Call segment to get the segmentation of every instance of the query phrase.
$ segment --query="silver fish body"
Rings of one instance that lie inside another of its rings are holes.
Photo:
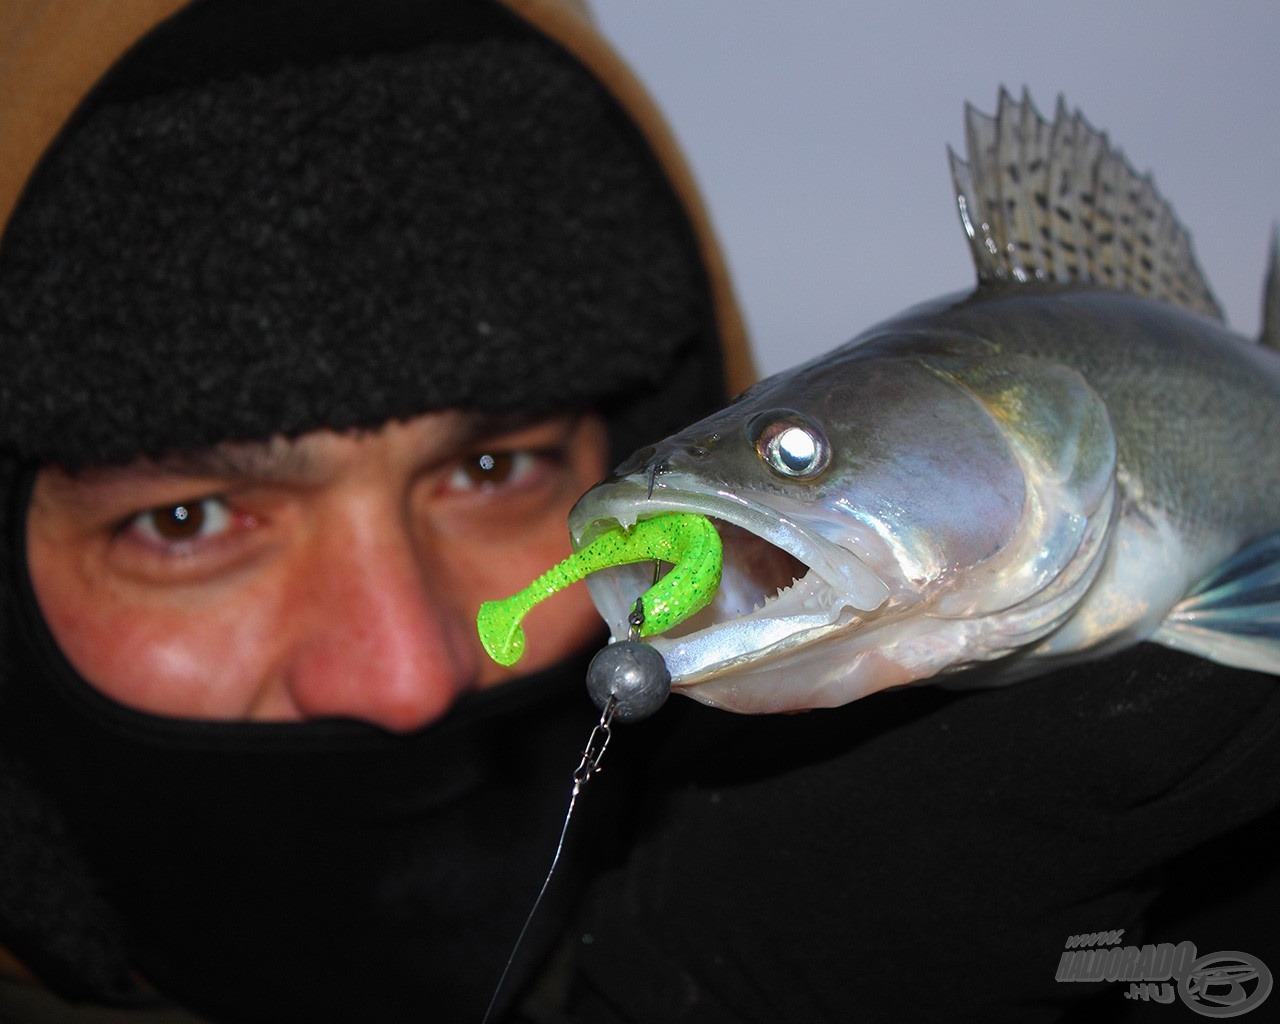
[[[575,545],[582,546],[607,527],[666,511],[702,512],[720,525],[725,549],[724,581],[712,607],[654,643],[667,661],[676,689],[712,705],[743,712],[773,712],[839,705],[880,689],[938,677],[966,685],[996,685],[1149,638],[1245,667],[1280,671],[1273,627],[1259,624],[1279,556],[1266,544],[1280,520],[1280,354],[1233,333],[1211,317],[1156,298],[1080,283],[985,280],[972,295],[929,303],[868,331],[830,354],[762,382],[717,413],[635,456],[580,500],[569,521]],[[631,603],[652,581],[652,569],[629,566],[591,578],[592,597],[617,636],[625,635]],[[1262,554],[1231,561],[1260,542]]]

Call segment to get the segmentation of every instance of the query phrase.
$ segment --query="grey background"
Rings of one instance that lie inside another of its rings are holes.
[[[1271,225],[1280,217],[1280,0],[1074,0],[1067,2],[858,3],[848,0],[591,0],[599,23],[656,96],[686,148],[727,251],[762,372],[773,372],[829,348],[912,303],[971,286],[973,274],[951,195],[945,145],[963,149],[963,103],[994,113],[998,87],[1027,88],[1043,114],[1051,114],[1059,92],[1120,147],[1139,171],[1153,171],[1157,186],[1192,232],[1199,261],[1234,327],[1254,336],[1259,327],[1262,278]]]

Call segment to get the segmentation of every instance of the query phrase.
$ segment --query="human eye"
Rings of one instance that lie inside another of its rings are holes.
[[[171,501],[166,499],[116,520],[107,537],[106,557],[113,570],[134,579],[167,583],[191,583],[212,578],[260,554],[273,535],[271,512],[263,518],[264,502],[245,496],[208,495],[198,498]]]
[[[152,507],[136,514],[122,524],[121,534],[158,549],[183,549],[224,536],[233,526],[233,514],[226,500],[217,496]]]
[[[564,532],[563,520],[574,500],[603,474],[605,439],[603,424],[596,417],[586,415],[558,416],[484,433],[478,431],[431,474],[432,486],[419,492],[425,499],[419,508],[434,519],[436,528],[447,531],[450,535],[506,539],[526,535],[534,522],[554,521],[558,536]]]
[[[445,488],[456,495],[477,492],[484,494],[503,488],[511,488],[529,485],[543,471],[556,461],[556,453],[543,450],[537,451],[524,449],[510,450],[495,449],[482,451],[462,459],[449,472],[445,482]]]

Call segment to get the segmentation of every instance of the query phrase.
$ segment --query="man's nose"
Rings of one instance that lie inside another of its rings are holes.
[[[478,654],[444,580],[434,576],[408,525],[393,516],[355,516],[344,530],[331,531],[304,574],[306,582],[299,599],[303,615],[284,674],[293,704],[304,718],[339,717],[358,719],[401,733],[420,728],[442,717],[458,696],[475,685],[478,671]]]

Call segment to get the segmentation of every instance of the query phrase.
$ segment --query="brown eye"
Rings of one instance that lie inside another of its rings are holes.
[[[209,498],[198,501],[158,507],[140,513],[133,521],[133,526],[140,533],[151,540],[172,543],[202,539],[224,531],[229,524],[230,517],[227,507],[221,499]]]
[[[526,451],[495,451],[468,458],[454,469],[450,482],[453,487],[463,490],[490,489],[516,482],[534,466],[535,456]]]
[[[161,509],[155,509],[148,513],[155,530],[162,537],[169,540],[187,539],[199,535],[205,519],[203,507],[199,504],[187,505],[183,504]]]
[[[496,453],[486,453],[464,464],[463,469],[472,484],[482,486],[486,484],[495,485],[503,483],[510,477],[514,460],[511,453],[500,452]]]

